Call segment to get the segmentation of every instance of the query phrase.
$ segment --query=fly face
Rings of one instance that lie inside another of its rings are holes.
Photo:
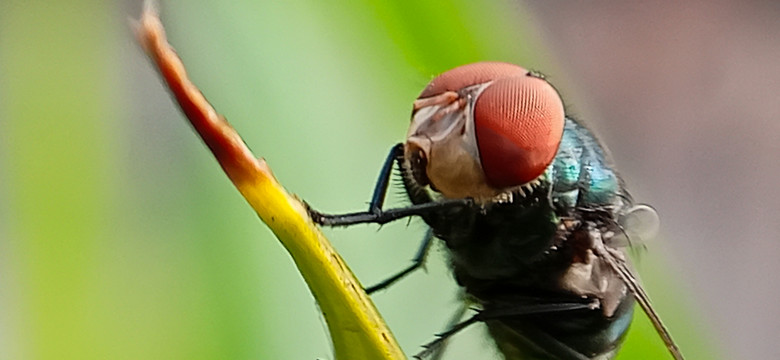
[[[420,186],[430,185],[433,189],[449,199],[470,197],[485,202],[513,187],[529,184],[541,176],[556,154],[564,125],[563,105],[554,88],[543,79],[518,66],[504,63],[476,63],[451,70],[434,79],[424,90],[414,104],[412,120],[404,147],[405,166]]]
[[[589,130],[565,114],[563,104],[556,90],[541,76],[507,63],[477,63],[454,68],[433,79],[415,102],[406,142],[393,146],[382,168],[368,211],[341,215],[323,214],[309,209],[313,219],[321,224],[335,226],[369,222],[381,224],[408,216],[419,216],[431,227],[412,265],[367,291],[381,290],[421,266],[433,237],[445,241],[454,277],[472,303],[480,307],[476,315],[450,329],[418,355],[422,358],[436,351],[445,339],[471,323],[483,321],[506,359],[607,359],[615,356],[632,320],[634,298],[649,316],[676,360],[682,357],[650,305],[649,300],[631,271],[623,248],[642,233],[641,219],[657,220],[656,212],[646,205],[633,205],[604,150]],[[382,208],[392,169],[395,165],[401,168],[403,184],[412,206],[386,210]]]

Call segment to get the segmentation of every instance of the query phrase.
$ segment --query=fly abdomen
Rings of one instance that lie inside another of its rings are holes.
[[[611,359],[619,347],[629,327],[633,314],[633,299],[629,296],[624,298],[614,315],[608,318],[600,308],[565,311],[554,313],[513,317],[486,321],[488,331],[507,360],[545,359],[572,360]],[[485,309],[491,308],[489,303]]]

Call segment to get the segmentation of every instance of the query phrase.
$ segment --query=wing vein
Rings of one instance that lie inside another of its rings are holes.
[[[653,308],[648,295],[644,290],[628,267],[621,254],[615,254],[615,250],[602,245],[595,247],[598,255],[605,259],[609,265],[623,281],[639,304],[643,311],[648,316],[657,332],[661,337],[667,348],[675,360],[685,360],[678,347],[672,338],[670,333]]]

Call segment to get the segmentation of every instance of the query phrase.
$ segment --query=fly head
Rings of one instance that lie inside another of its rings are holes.
[[[561,141],[564,125],[564,109],[562,101],[555,89],[541,76],[516,65],[496,62],[481,62],[462,66],[448,71],[433,79],[414,103],[412,120],[404,147],[404,165],[420,187],[427,185],[447,198],[472,198],[487,203],[522,188],[538,184],[555,156]]]

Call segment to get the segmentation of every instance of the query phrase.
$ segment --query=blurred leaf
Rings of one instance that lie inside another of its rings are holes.
[[[271,229],[289,252],[313,294],[328,325],[337,359],[404,359],[403,354],[368,296],[350,270],[309,217],[303,204],[286,192],[276,180],[264,160],[256,159],[239,135],[211,105],[189,79],[181,61],[167,42],[162,24],[148,1],[138,26],[139,40],[197,133],[211,151],[226,174],[260,217]]]

